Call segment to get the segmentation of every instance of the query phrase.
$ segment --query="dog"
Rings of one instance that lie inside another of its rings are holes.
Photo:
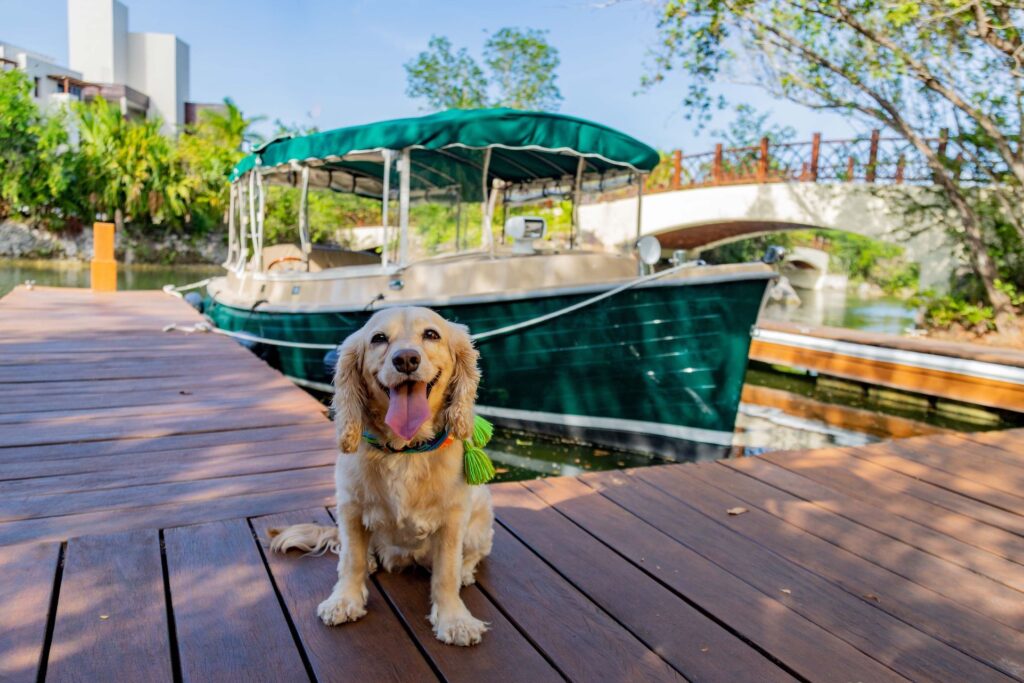
[[[474,405],[479,381],[478,354],[465,326],[449,322],[428,308],[415,307],[383,309],[342,343],[335,373],[333,406],[340,453],[336,463],[337,528],[303,523],[277,532],[271,543],[272,551],[338,552],[338,580],[329,597],[318,606],[318,615],[325,624],[336,625],[357,620],[366,614],[368,576],[381,566],[389,573],[416,564],[431,570],[431,610],[428,617],[436,637],[444,643],[468,647],[479,642],[488,625],[471,614],[460,597],[460,587],[474,584],[477,565],[491,552],[494,516],[488,487],[467,485],[463,470],[463,440],[471,438],[474,422]],[[446,430],[449,436],[438,449],[427,452],[401,452],[409,447],[433,446]]]

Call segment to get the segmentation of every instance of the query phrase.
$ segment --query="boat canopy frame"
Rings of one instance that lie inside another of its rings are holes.
[[[384,235],[383,266],[388,269],[389,203],[399,201],[398,265],[408,264],[408,218],[410,202],[442,197],[483,203],[482,247],[493,252],[494,246],[490,228],[497,195],[514,204],[554,195],[574,199],[570,247],[575,245],[578,216],[576,206],[582,193],[604,191],[636,183],[642,187],[644,178],[661,161],[657,151],[638,140],[600,124],[560,114],[504,109],[452,110],[421,117],[387,121],[300,136],[274,139],[240,161],[231,173],[228,268],[261,270],[262,246],[267,184],[282,184],[301,188],[299,231],[302,252],[307,263],[312,248],[309,235],[307,191],[311,188],[328,189],[381,200]]]

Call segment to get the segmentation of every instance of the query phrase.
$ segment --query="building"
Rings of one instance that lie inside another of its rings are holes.
[[[175,133],[186,123],[185,111],[189,93],[189,46],[172,34],[130,32],[128,8],[117,0],[68,0],[68,44],[69,66],[80,73],[85,81],[123,88],[121,92],[111,94],[120,96],[124,113],[130,115],[124,104],[132,102],[134,94],[143,94],[148,97],[146,117],[163,119],[165,133]]]
[[[57,65],[53,58],[8,43],[0,42],[0,68],[15,68],[25,72],[33,82],[33,97],[38,105],[45,107],[55,102],[65,102],[70,99],[81,99],[82,73]]]
[[[158,118],[162,120],[164,134],[174,135],[186,124],[194,121],[200,110],[209,106],[189,102],[190,57],[188,44],[172,34],[129,31],[129,10],[120,0],[68,0],[68,67],[60,66],[52,58],[0,41],[0,68],[15,68],[23,70],[33,79],[35,101],[43,107],[75,100],[89,100],[98,96],[118,105],[125,117]]]

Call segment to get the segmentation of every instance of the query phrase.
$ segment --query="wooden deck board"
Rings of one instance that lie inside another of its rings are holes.
[[[320,404],[222,335],[160,333],[168,322],[191,324],[199,318],[187,305],[160,293],[93,294],[77,290],[18,289],[0,303],[0,605],[0,679],[51,680],[504,680],[899,681],[1024,680],[1024,432],[916,437],[898,443],[541,480],[493,486],[497,521],[494,551],[480,569],[478,585],[462,589],[468,608],[492,625],[482,644],[469,650],[439,644],[427,623],[430,578],[421,570],[372,577],[368,616],[359,622],[329,629],[318,620],[315,607],[332,589],[337,558],[268,555],[268,529],[302,520],[330,524],[336,438]],[[748,511],[732,517],[725,511],[738,505]]]

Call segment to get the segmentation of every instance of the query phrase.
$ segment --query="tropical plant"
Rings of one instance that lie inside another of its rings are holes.
[[[73,192],[77,170],[76,158],[69,143],[66,122],[66,112],[59,110],[46,117],[39,111],[31,97],[31,80],[20,70],[0,70],[0,221],[12,213],[18,213],[33,223],[63,226],[66,219],[77,214],[79,197]]]
[[[414,99],[424,99],[427,108],[436,110],[451,108],[470,109],[494,106],[550,111],[557,110],[562,98],[556,83],[556,72],[560,62],[557,49],[547,41],[546,31],[505,27],[490,35],[484,46],[483,57],[489,76],[464,47],[454,50],[448,37],[432,36],[426,50],[405,65],[407,80],[407,94]]]

